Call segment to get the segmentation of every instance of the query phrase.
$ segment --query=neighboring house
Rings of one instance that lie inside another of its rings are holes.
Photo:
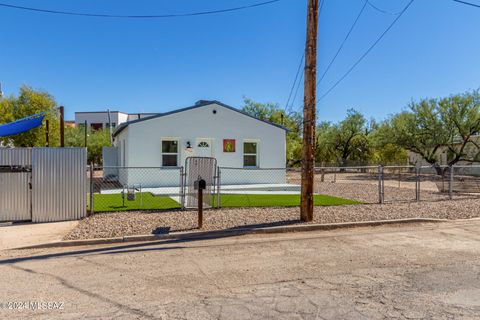
[[[109,118],[108,111],[95,111],[91,112],[75,112],[75,126],[81,126],[85,124],[85,120],[87,123],[87,127],[94,130],[109,128]],[[137,119],[139,119],[156,115],[156,113],[136,113],[130,114],[118,111],[110,111],[110,121],[113,128],[114,128],[123,123]]]
[[[456,173],[457,172],[461,172],[466,174],[470,174],[480,176],[480,162],[460,161],[454,164],[459,167],[465,167],[461,169],[457,169]],[[436,153],[437,157],[438,164],[442,166],[447,166],[451,158],[449,156],[449,152],[447,147],[440,147]],[[419,164],[423,166],[431,166],[423,157],[416,153],[408,151],[408,155],[409,163],[416,165]],[[479,151],[473,144],[469,144],[469,147],[464,150],[473,160],[477,155]],[[480,144],[480,134],[472,137],[476,141]],[[459,144],[460,147],[460,141]]]
[[[284,127],[255,118],[239,110],[217,101],[210,101],[200,100],[193,106],[123,123],[117,127],[114,133],[114,145],[116,149],[117,159],[111,163],[122,167],[163,167],[167,169],[183,166],[187,157],[193,156],[212,157],[216,158],[219,167],[228,167],[237,169],[225,169],[221,178],[223,184],[285,183],[286,131]],[[138,175],[120,177],[120,183],[125,184],[141,183],[146,186],[174,185],[179,183],[179,176],[169,175],[173,178],[146,176],[140,177]],[[279,168],[282,170],[246,170],[252,168]]]

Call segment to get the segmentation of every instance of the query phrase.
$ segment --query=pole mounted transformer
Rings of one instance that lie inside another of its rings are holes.
[[[301,221],[313,221],[314,197],[314,177],[315,155],[315,138],[316,116],[316,71],[317,49],[318,15],[318,0],[307,0],[307,20],[306,39],[305,56],[304,79],[304,100],[303,139],[302,162],[301,191]]]

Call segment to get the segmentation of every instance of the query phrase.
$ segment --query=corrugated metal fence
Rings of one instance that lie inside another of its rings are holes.
[[[12,166],[11,172],[0,172],[0,221],[17,221],[30,220],[34,222],[46,222],[78,219],[85,216],[87,207],[87,177],[86,173],[87,153],[85,148],[0,148],[0,166]],[[26,169],[30,168],[30,172],[12,172],[16,170],[15,166],[22,166]]]
[[[31,192],[28,184],[31,182],[31,172],[0,172],[0,221],[16,221],[31,220]],[[11,149],[0,149],[0,167],[16,166],[31,167],[32,149],[25,148]]]

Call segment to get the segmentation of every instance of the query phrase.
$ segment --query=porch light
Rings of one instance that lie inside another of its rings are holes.
[[[187,141],[186,145],[186,149],[189,151],[193,150],[192,149],[190,141]]]

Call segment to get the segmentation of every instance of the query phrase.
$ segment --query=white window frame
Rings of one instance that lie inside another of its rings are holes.
[[[259,148],[260,142],[259,140],[245,139],[247,140],[243,140],[242,145],[243,151],[242,160],[242,164],[244,168],[259,168]],[[245,150],[245,143],[255,143],[256,145],[256,153],[246,153]],[[245,161],[244,157],[246,156],[255,156],[255,166],[245,166]]]
[[[160,145],[161,157],[161,166],[164,167],[177,167],[179,166],[180,158],[180,139],[178,138],[162,138],[161,141]],[[177,151],[176,153],[168,152],[163,152],[163,142],[165,141],[176,141],[177,145]],[[176,165],[174,166],[165,166],[163,163],[163,156],[165,155],[176,155],[177,157]]]

